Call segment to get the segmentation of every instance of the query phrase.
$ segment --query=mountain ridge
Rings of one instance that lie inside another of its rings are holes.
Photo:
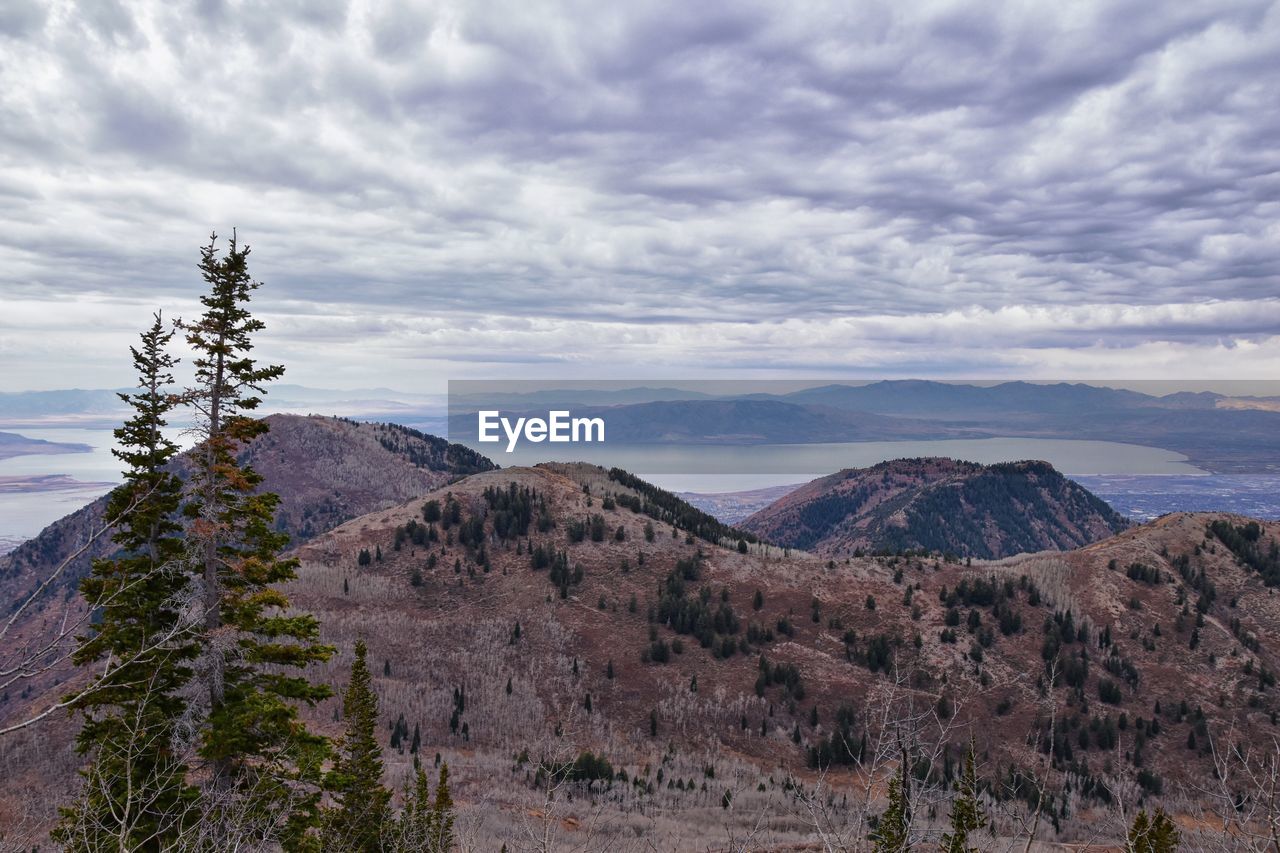
[[[601,417],[607,424],[607,442],[618,444],[664,444],[668,443],[733,445],[988,437],[969,430],[959,430],[935,423],[823,406],[801,405],[780,399],[684,399],[574,408],[574,417]],[[450,436],[464,436],[468,446],[476,440],[477,427],[474,412],[450,416]],[[545,412],[503,412],[510,417],[538,414],[545,416]]]
[[[784,780],[769,775],[781,765],[795,784],[811,785],[825,766],[834,785],[856,787],[856,772],[839,756],[843,707],[853,708],[853,740],[900,667],[912,677],[896,687],[926,706],[944,706],[962,722],[951,753],[957,756],[971,734],[992,773],[1038,767],[1050,712],[1042,691],[1050,654],[1058,680],[1053,690],[1063,742],[1051,748],[1053,767],[1086,793],[1054,798],[1054,810],[1102,808],[1103,764],[1113,758],[1142,799],[1185,791],[1210,769],[1206,733],[1220,726],[1265,727],[1276,703],[1256,677],[1280,663],[1269,642],[1280,625],[1280,610],[1263,591],[1265,582],[1209,532],[1214,521],[1247,526],[1249,519],[1221,514],[1177,514],[1069,552],[1020,555],[990,562],[915,556],[850,557],[840,561],[763,546],[715,546],[628,509],[620,483],[595,466],[559,464],[482,473],[382,513],[353,520],[301,547],[302,571],[289,592],[297,603],[320,615],[326,640],[346,649],[360,635],[385,664],[380,684],[384,718],[421,730],[424,751],[444,754],[465,792],[497,791],[485,802],[495,826],[517,827],[538,796],[516,772],[495,790],[494,777],[512,773],[510,755],[560,750],[591,751],[650,784],[659,765],[670,777],[707,779],[711,803],[738,779],[734,797],[786,814]],[[628,787],[609,799],[602,820],[620,832],[630,810],[658,803],[685,833],[696,833],[700,799],[659,787],[655,793]],[[527,491],[535,508],[545,498],[547,524],[534,509],[526,532],[499,538],[488,525],[510,510],[505,497]],[[1205,629],[1181,614],[1185,597],[1213,584],[1218,597],[1205,607]],[[459,520],[429,535],[425,514],[430,502],[459,506]],[[384,752],[390,779],[409,771],[413,756],[402,747]],[[601,539],[575,532],[595,515],[603,517]],[[1280,525],[1261,524],[1259,540],[1278,541]],[[459,690],[467,697],[466,711],[454,714]],[[1244,657],[1223,669],[1232,647]],[[477,517],[489,533],[475,540]],[[341,680],[341,663],[323,677]],[[800,841],[781,832],[772,843]],[[360,554],[382,554],[361,567]],[[538,552],[553,562],[539,569]],[[1080,836],[1097,831],[1076,823]]]
[[[862,469],[847,469],[807,483],[742,521],[739,525],[777,544],[809,550],[827,556],[842,557],[861,552],[922,550],[983,559],[997,559],[1018,553],[1075,548],[1123,530],[1129,524],[1101,500],[1042,461],[1028,461],[988,465],[941,458],[898,459]]]
[[[471,450],[409,428],[387,424],[367,424],[335,417],[274,414],[263,418],[272,428],[240,453],[241,461],[253,465],[263,477],[262,490],[277,492],[281,498],[276,523],[296,541],[303,541],[347,518],[358,516],[430,489],[455,476],[493,467],[493,463]],[[23,590],[31,589],[30,580],[73,555],[102,523],[108,496],[103,497],[49,525],[38,534],[0,557],[0,590],[6,599],[18,601]],[[59,586],[69,589],[89,571],[92,560],[115,549],[105,534],[72,560]],[[368,484],[373,477],[381,478],[375,489]]]

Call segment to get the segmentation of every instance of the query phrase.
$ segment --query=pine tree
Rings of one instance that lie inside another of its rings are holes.
[[[412,793],[406,795],[406,802],[405,809],[402,815],[402,822],[411,820],[416,821],[419,826],[426,830],[422,835],[424,839],[430,836],[431,818],[431,805],[429,780],[425,772],[420,767],[415,774],[415,787]],[[439,762],[439,756],[437,752],[437,767]]]
[[[343,697],[343,713],[347,726],[328,780],[328,786],[339,805],[326,817],[325,850],[351,851],[355,853],[376,853],[380,851],[389,810],[390,792],[380,784],[383,766],[375,732],[377,717],[377,698],[371,687],[371,677],[367,664],[367,648],[362,639],[356,645],[349,683]]]
[[[1161,808],[1157,808],[1154,814],[1149,819],[1145,810],[1139,812],[1129,832],[1125,849],[1126,853],[1176,853],[1180,840],[1180,833],[1173,822]]]
[[[1126,848],[1126,853],[1141,853],[1148,849],[1148,838],[1150,834],[1150,823],[1146,811],[1142,810],[1137,815],[1128,833]]]
[[[449,773],[447,761],[440,766],[434,800],[431,794],[427,775],[420,767],[416,768],[413,788],[406,791],[404,796],[405,806],[394,828],[394,842],[391,846],[394,850],[418,853],[448,853],[454,845],[454,809],[448,782]]]
[[[1174,823],[1161,808],[1157,808],[1152,820],[1150,836],[1150,853],[1176,853],[1181,840],[1181,834]]]
[[[182,598],[189,584],[182,560],[185,548],[175,516],[181,500],[181,481],[168,465],[179,449],[161,433],[177,401],[170,390],[175,359],[165,350],[172,337],[158,312],[151,327],[141,335],[141,347],[131,349],[139,385],[138,392],[119,395],[135,412],[115,433],[121,448],[112,452],[127,465],[124,482],[108,499],[107,518],[119,519],[113,540],[119,547],[119,556],[96,561],[80,587],[86,601],[102,615],[92,632],[82,638],[72,660],[81,667],[107,661],[102,679],[72,703],[86,718],[76,740],[77,751],[90,755],[84,794],[76,804],[64,810],[58,837],[69,849],[96,849],[101,845],[153,851],[172,845],[196,791],[185,782],[187,768],[180,753],[174,750],[175,724],[185,708],[178,691],[192,677],[191,661],[195,657],[194,626],[183,618]]]
[[[417,851],[429,849],[428,842],[432,835],[432,817],[428,776],[419,764],[414,771],[414,784],[412,788],[407,787],[404,793],[404,807],[394,827],[394,841],[390,848],[397,851]]]
[[[265,327],[244,307],[260,284],[250,277],[247,266],[248,247],[240,248],[233,234],[226,256],[215,256],[216,234],[202,250],[200,270],[210,290],[200,299],[205,311],[197,321],[179,325],[194,351],[196,385],[185,397],[198,413],[197,426],[201,441],[194,454],[188,534],[197,552],[204,600],[205,650],[199,672],[210,703],[200,752],[210,765],[213,786],[222,790],[235,784],[252,785],[254,805],[265,813],[287,809],[288,836],[297,839],[316,819],[318,792],[303,796],[297,782],[317,783],[327,748],[325,739],[309,731],[298,716],[295,702],[313,703],[330,695],[329,689],[280,668],[300,669],[331,656],[332,648],[318,644],[318,623],[310,614],[287,614],[289,602],[277,585],[294,578],[298,561],[279,557],[289,538],[273,526],[279,496],[254,492],[262,477],[236,458],[240,448],[269,429],[267,422],[249,416],[258,407],[263,384],[284,374],[280,365],[260,366],[251,356],[251,336]]]
[[[454,841],[454,809],[448,782],[449,776],[449,765],[445,761],[440,767],[432,810],[432,830],[430,850],[443,853],[452,849]]]
[[[874,853],[906,853],[909,849],[909,833],[911,821],[909,803],[909,782],[906,775],[907,762],[903,760],[896,775],[888,783],[888,804],[885,812],[881,814],[875,831],[872,836]]]
[[[978,849],[969,843],[970,834],[987,826],[987,818],[979,798],[979,793],[974,742],[971,740],[965,759],[964,769],[956,785],[957,796],[952,805],[950,817],[951,831],[943,835],[939,849],[945,853],[977,853]]]

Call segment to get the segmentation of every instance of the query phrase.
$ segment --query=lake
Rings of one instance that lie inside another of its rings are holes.
[[[62,475],[84,484],[77,487],[43,491],[0,493],[0,553],[8,546],[33,536],[50,523],[86,505],[110,490],[111,485],[121,481],[121,463],[110,453],[115,444],[111,429],[62,428],[7,428],[3,430],[30,438],[62,443],[83,443],[93,448],[91,452],[23,455],[0,460],[0,477]],[[169,430],[170,438],[181,440],[181,430]]]
[[[1070,476],[1157,476],[1200,477],[1208,474],[1188,463],[1183,455],[1168,450],[1114,442],[1019,438],[747,446],[684,445],[543,445],[532,451],[527,444],[509,455],[489,444],[486,455],[505,467],[548,461],[582,461],[624,468],[664,488],[684,492],[730,492],[803,482],[844,468],[869,466],[889,459],[924,456],[947,456],[986,464],[1027,459],[1045,460]],[[26,455],[0,461],[0,476],[61,474],[85,483],[114,483],[120,481],[120,463],[110,453],[114,441],[110,430],[74,428],[9,429],[24,436],[52,441],[83,443],[95,448],[89,453]],[[0,494],[0,542],[28,539],[49,523],[81,507],[109,490],[98,484],[78,489]],[[181,441],[179,429],[170,436]]]
[[[870,466],[891,459],[930,456],[943,456],[986,464],[1033,459],[1046,461],[1069,476],[1106,475],[1203,476],[1209,474],[1189,463],[1184,455],[1163,449],[1114,442],[1023,438],[859,442],[746,446],[712,445],[554,445],[532,446],[524,442],[511,454],[486,444],[490,458],[505,467],[547,461],[581,461],[626,469],[666,489],[684,492],[718,492],[750,490],[806,481],[845,468]]]

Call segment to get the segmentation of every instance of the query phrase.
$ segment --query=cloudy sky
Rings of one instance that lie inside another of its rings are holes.
[[[164,2],[0,0],[0,389],[116,386],[129,380],[126,346],[154,309],[192,316],[201,285],[194,265],[210,231],[238,231],[253,247],[264,355],[287,363],[293,383],[440,390],[446,378],[764,376],[1280,377],[1280,2],[1129,2],[557,3],[169,0]]]

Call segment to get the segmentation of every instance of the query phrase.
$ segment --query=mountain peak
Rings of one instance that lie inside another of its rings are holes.
[[[947,458],[930,457],[887,461],[864,469],[848,469],[809,483],[748,518],[741,527],[773,542],[830,556],[844,556],[867,551],[932,551],[988,559],[1041,550],[1062,550],[1082,546],[1124,529],[1129,523],[1092,493],[1062,475],[1047,462],[1032,460],[985,465]]]

